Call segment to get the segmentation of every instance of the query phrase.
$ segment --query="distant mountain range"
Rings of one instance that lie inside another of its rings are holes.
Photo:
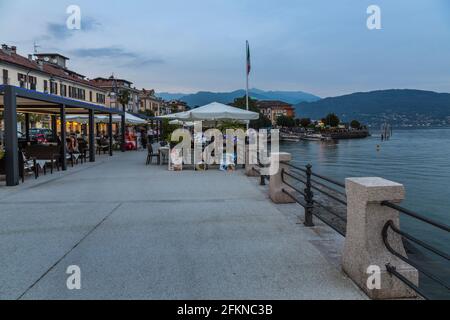
[[[446,126],[450,125],[450,94],[446,93],[439,93],[428,91],[404,89],[400,90],[396,89],[367,92],[362,92],[319,100],[314,102],[303,102],[295,105],[296,113],[296,117],[303,117],[315,119],[321,119],[329,113],[336,113],[342,120],[347,122],[356,119],[372,126],[377,126],[386,121],[395,126],[405,127],[428,126]]]
[[[156,95],[166,100],[173,100],[175,99],[184,101],[191,107],[202,106],[214,102],[218,102],[226,104],[231,103],[237,98],[245,96],[245,90],[237,90],[230,92],[209,92],[203,91],[192,94],[170,93],[157,93]],[[250,92],[251,97],[258,100],[280,100],[294,105],[303,102],[311,102],[320,100],[320,98],[311,94],[299,91],[267,91],[256,89],[251,89]]]
[[[301,118],[321,119],[330,113],[336,113],[343,122],[349,122],[354,119],[373,127],[379,127],[382,123],[387,122],[396,127],[431,127],[450,126],[450,94],[419,90],[403,89],[382,90],[367,92],[361,92],[340,96],[322,99],[311,94],[299,91],[267,91],[256,89],[250,89],[251,98],[259,100],[279,100],[293,104],[296,110],[296,117]],[[201,106],[212,102],[231,103],[236,98],[245,96],[245,90],[237,90],[230,92],[208,92],[202,91],[194,94],[170,93],[159,93],[158,96],[166,100],[178,99],[184,101],[191,107]]]

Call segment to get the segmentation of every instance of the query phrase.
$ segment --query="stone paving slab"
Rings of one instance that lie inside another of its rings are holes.
[[[0,299],[285,299],[366,299],[365,295],[343,274],[329,245],[324,247],[322,241],[330,241],[330,232],[323,225],[310,230],[295,222],[299,208],[296,204],[276,206],[268,200],[264,189],[258,187],[256,179],[244,177],[242,170],[231,174],[216,170],[205,172],[167,172],[164,167],[145,166],[145,152],[133,152],[102,159],[96,164],[89,164],[83,169],[77,168],[41,182],[31,181],[12,191],[0,187]],[[71,265],[79,265],[82,273],[82,289],[70,291],[66,286],[66,268]]]

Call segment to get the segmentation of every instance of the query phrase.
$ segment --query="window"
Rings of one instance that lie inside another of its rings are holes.
[[[51,81],[50,84],[50,93],[53,94],[57,95],[58,93],[58,84],[55,82]]]
[[[47,93],[48,93],[48,81],[46,80],[44,80],[44,92]]]
[[[34,90],[36,90],[37,80],[37,78],[32,76],[29,76],[28,79],[29,85],[29,89]]]
[[[61,96],[62,96],[66,97],[67,95],[67,86],[62,84],[60,86],[60,92]]]
[[[91,90],[89,93],[89,101],[92,102],[93,96],[93,94]]]
[[[78,99],[79,97],[79,91],[78,91],[79,89],[75,87],[69,86],[69,97],[71,98]]]
[[[9,83],[8,70],[4,69],[3,70],[3,84],[7,85]]]
[[[98,93],[96,95],[97,104],[98,103],[104,104],[105,102],[105,95]]]
[[[21,73],[18,73],[18,81],[21,88],[24,88],[25,87],[26,79],[26,75]]]

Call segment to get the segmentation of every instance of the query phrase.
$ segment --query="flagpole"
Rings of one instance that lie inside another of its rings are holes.
[[[249,76],[247,73],[246,84],[246,108],[248,112],[249,110]]]
[[[246,110],[249,111],[249,44],[247,40],[246,43]],[[247,122],[247,131],[249,128],[249,122]]]

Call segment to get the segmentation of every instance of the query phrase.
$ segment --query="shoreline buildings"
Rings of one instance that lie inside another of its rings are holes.
[[[163,111],[164,103],[163,99],[159,98],[155,96],[155,92],[154,90],[150,90],[142,89],[139,94],[139,99],[140,103],[139,108],[140,112],[150,116],[156,116],[154,117],[160,116],[164,114]]]
[[[276,125],[277,120],[279,116],[295,117],[295,110],[291,104],[285,102],[279,101],[257,101],[255,106],[261,110],[262,114],[266,116],[272,123],[272,125]]]
[[[69,58],[59,53],[37,53],[26,57],[17,53],[17,47],[3,44],[0,50],[0,70],[2,77],[0,84],[11,85],[27,89],[100,105],[108,108],[123,109],[118,100],[119,91],[126,90],[130,93],[130,99],[125,111],[130,113],[156,117],[188,110],[189,106],[184,101],[178,100],[165,101],[156,96],[154,89],[144,89],[140,90],[133,86],[133,82],[127,79],[119,78],[112,75],[108,77],[98,77],[91,79],[73,70],[69,69],[68,64]],[[275,126],[278,116],[295,117],[295,110],[290,104],[280,101],[258,101],[257,106],[262,112]],[[44,117],[42,124],[47,127],[49,119]]]
[[[147,110],[154,110],[154,116],[168,114],[171,110],[166,102],[154,96],[154,90],[139,90],[132,86],[132,82],[125,79],[117,78],[113,75],[108,78],[100,77],[90,79],[68,67],[69,58],[59,53],[38,53],[25,56],[19,54],[16,46],[10,46],[3,44],[0,49],[0,85],[11,85],[30,90],[95,104],[106,108],[123,109],[118,100],[118,93],[122,90],[127,90],[130,94],[130,101],[126,107],[126,111],[133,114],[148,114]],[[50,127],[51,118],[44,115],[36,125],[38,127]],[[80,130],[81,126],[77,124],[68,124],[68,130]],[[0,122],[0,130],[2,126]]]
[[[121,90],[126,90],[130,93],[129,102],[125,109],[130,113],[138,113],[140,108],[139,101],[140,91],[133,87],[132,82],[125,79],[121,79],[117,78],[113,75],[108,78],[98,77],[94,79],[90,80],[91,83],[103,89],[107,92],[106,99],[106,105],[111,108],[122,109],[122,105],[118,102],[118,95]]]
[[[58,53],[47,53],[35,54],[35,60],[31,54],[26,57],[19,55],[15,46],[2,45],[0,52],[0,68],[2,76],[1,84],[11,85],[27,89],[87,102],[104,106],[107,92],[102,88],[89,81],[85,76],[67,68],[67,61],[70,59]]]

